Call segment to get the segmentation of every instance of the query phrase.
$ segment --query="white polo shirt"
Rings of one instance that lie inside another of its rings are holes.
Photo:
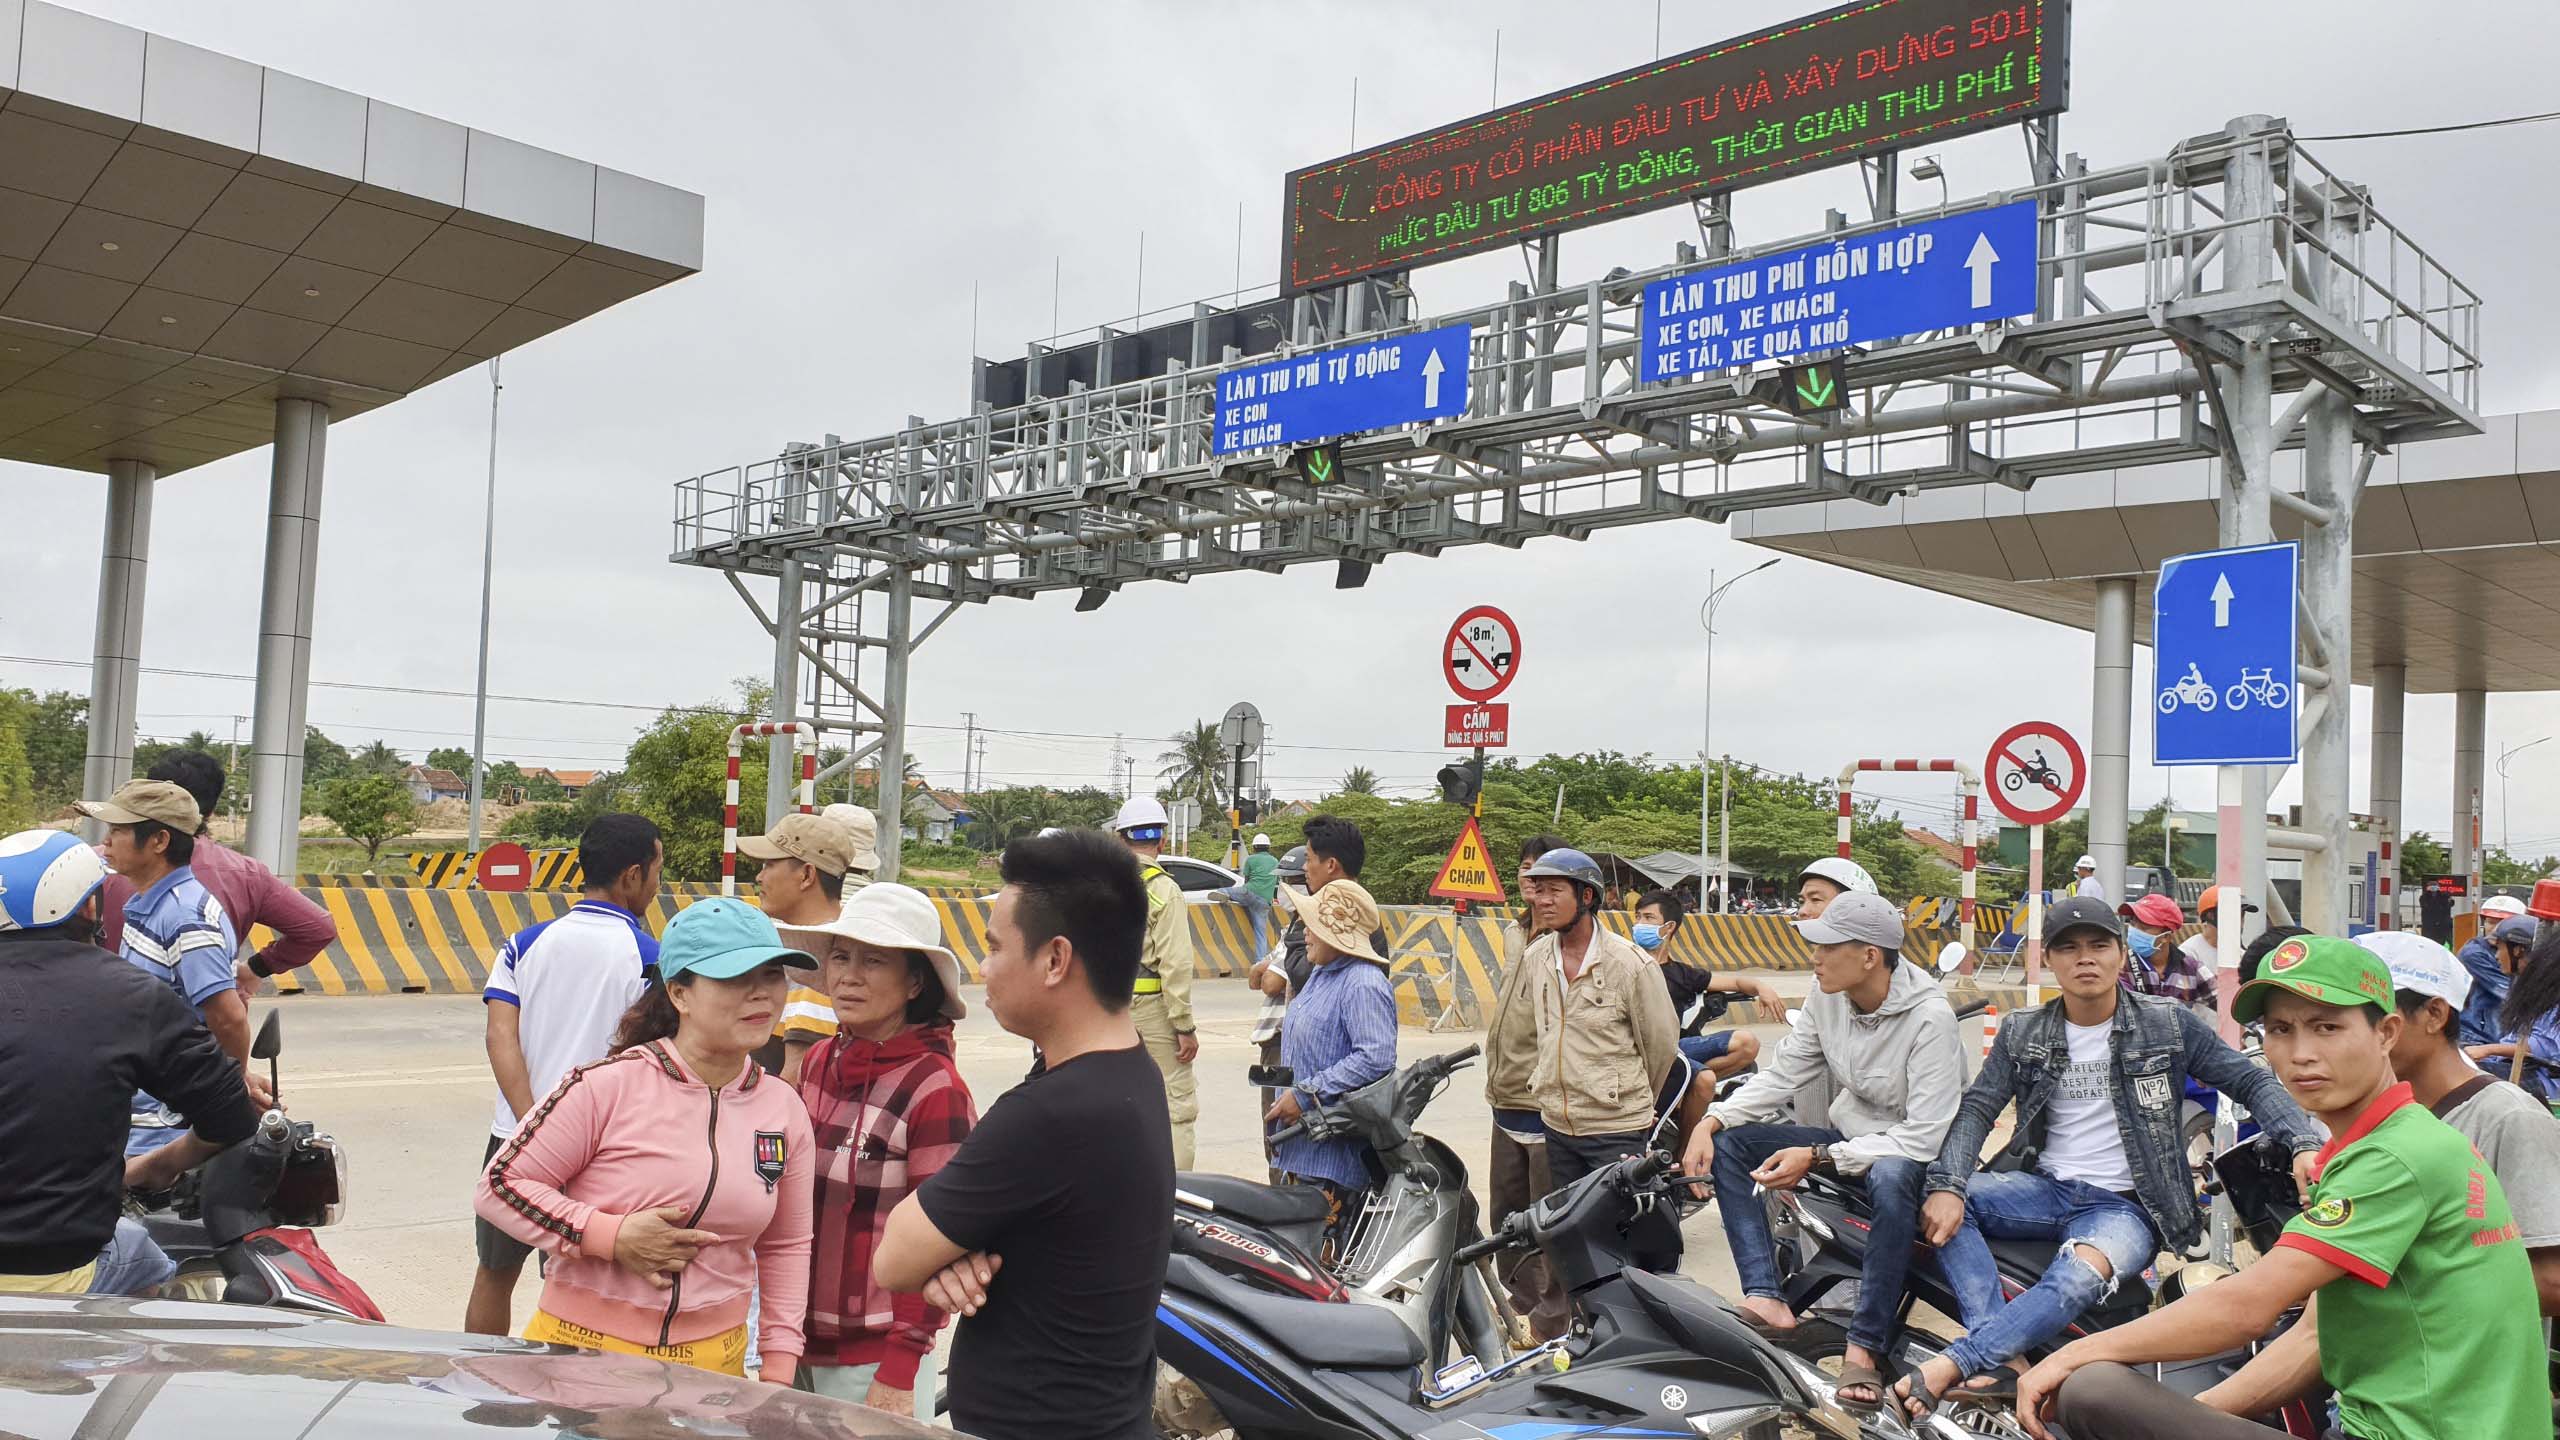
[[[520,1044],[527,1065],[532,1096],[548,1097],[573,1068],[604,1057],[620,1019],[642,993],[647,974],[657,961],[658,943],[638,917],[606,901],[582,900],[561,916],[517,931],[499,950],[484,989],[484,1003],[505,1003],[518,1007]],[[501,1139],[512,1136],[519,1121],[502,1092],[496,1100],[491,1133]]]

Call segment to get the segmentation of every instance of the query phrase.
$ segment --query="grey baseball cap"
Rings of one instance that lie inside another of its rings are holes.
[[[1897,952],[1904,943],[1904,927],[1901,914],[1893,904],[1877,894],[1852,891],[1835,897],[1818,918],[1794,921],[1794,928],[1810,943],[1818,945],[1858,942]]]

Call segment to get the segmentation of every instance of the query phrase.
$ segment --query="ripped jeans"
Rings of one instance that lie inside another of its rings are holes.
[[[2159,1241],[2141,1205],[2108,1190],[2027,1171],[1984,1172],[1971,1176],[1965,1196],[1965,1220],[1957,1232],[1939,1249],[1939,1263],[1958,1299],[1967,1333],[1946,1351],[1965,1377],[1983,1374],[2056,1337],[2128,1278],[2136,1284],[2157,1256]],[[2034,1286],[2004,1303],[2001,1275],[1986,1238],[2055,1241],[2058,1251]],[[2090,1245],[2106,1257],[2110,1273],[2104,1280],[2076,1251],[2079,1245]]]

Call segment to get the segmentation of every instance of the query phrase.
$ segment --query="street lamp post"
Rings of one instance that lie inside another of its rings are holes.
[[[2502,751],[2496,763],[2497,772],[2501,783],[2501,851],[2508,852],[2511,835],[2511,819],[2508,813],[2508,795],[2507,786],[2510,760],[2515,755],[2549,740],[2552,736],[2545,736]]]
[[[1712,740],[1712,708],[1714,645],[1714,615],[1725,594],[1743,579],[1780,563],[1775,557],[1717,586],[1714,581],[1714,570],[1709,570],[1710,592],[1702,602],[1700,614],[1705,636],[1705,697],[1703,706],[1701,764],[1701,883],[1698,903],[1706,909],[1708,896],[1706,869],[1712,848],[1713,793],[1707,780],[1715,764]],[[1719,871],[1717,883],[1724,884],[1727,878]]]

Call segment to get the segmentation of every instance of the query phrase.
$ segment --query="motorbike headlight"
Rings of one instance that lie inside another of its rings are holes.
[[[1781,1419],[1785,1413],[1784,1407],[1772,1404],[1720,1409],[1695,1413],[1686,1417],[1688,1423],[1703,1440],[1732,1440],[1759,1426]]]
[[[334,1177],[333,1196],[323,1211],[322,1226],[341,1224],[346,1212],[348,1198],[351,1192],[350,1163],[346,1147],[336,1142],[333,1137],[323,1137],[321,1143],[326,1145],[331,1155]]]

